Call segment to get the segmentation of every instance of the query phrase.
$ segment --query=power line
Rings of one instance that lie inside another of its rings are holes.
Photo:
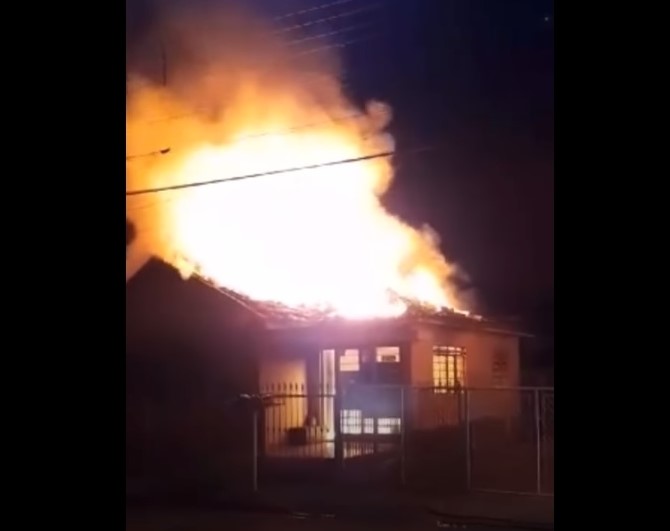
[[[306,42],[331,37],[352,31],[363,29],[367,29],[373,25],[370,23],[366,23],[364,24],[357,24],[348,26],[331,31],[310,36],[298,39],[294,39],[286,43],[288,47],[289,46],[299,45]]]
[[[331,49],[341,49],[363,41],[371,39],[378,35],[372,34],[368,35],[368,36],[355,39],[351,39],[345,42],[336,44],[326,45],[309,49],[308,50],[300,51],[295,53],[296,56],[301,56],[326,50]]]
[[[184,112],[177,114],[145,119],[141,121],[142,123],[153,124],[181,120],[197,116],[201,116],[212,115],[213,109],[206,107],[200,107],[190,111]],[[371,34],[357,39],[351,39],[343,43],[330,44],[314,48],[310,48],[303,50],[298,49],[291,52],[293,56],[298,57],[319,50],[342,48],[374,37],[378,34]],[[353,30],[365,27],[361,25],[357,27],[352,26],[345,28],[341,31],[332,32],[332,34],[342,33]],[[304,39],[302,41],[314,40],[332,35],[330,34],[322,34]],[[340,84],[343,88],[349,86],[348,80],[340,78]],[[214,75],[203,76],[202,80],[213,77]],[[257,135],[250,135],[253,137]]]
[[[373,4],[353,9],[344,13],[340,13],[294,25],[278,29],[274,34],[287,33],[299,29],[310,27],[323,22],[326,22],[358,14],[378,8],[379,4]]]
[[[338,118],[331,118],[327,120],[298,125],[281,130],[264,132],[252,134],[237,138],[232,142],[235,143],[270,136],[287,134],[304,129],[316,127],[329,123],[335,123],[365,117],[365,113],[357,112],[346,116]],[[300,56],[330,49],[340,48],[344,48],[370,38],[374,38],[374,34],[365,37],[357,38],[341,43],[326,45],[299,51],[294,51],[293,55]],[[146,123],[154,124],[169,121],[186,119],[195,116],[208,114],[212,110],[205,108],[198,110],[147,120]],[[350,26],[328,33],[320,34],[305,38],[292,41],[288,44],[299,44],[308,41],[327,37],[358,29],[361,29],[370,25],[359,25],[357,26]],[[149,153],[125,157],[127,161],[142,157],[165,154],[171,150],[171,148],[167,148]]]
[[[299,125],[279,130],[256,133],[246,135],[236,138],[226,145],[234,145],[248,141],[267,137],[287,135],[299,131],[318,127],[322,125],[330,124],[334,124],[368,116],[362,112],[355,112],[341,117],[334,117],[319,121]],[[160,150],[126,157],[126,161],[130,161],[139,158],[168,154],[176,149],[172,147]],[[188,113],[181,116],[188,117]],[[190,113],[193,115],[199,114],[197,113]],[[173,119],[177,119],[175,116]]]
[[[345,12],[332,15],[290,26],[281,27],[271,33],[275,35],[279,34],[292,32],[299,29],[308,28],[324,22],[341,19],[380,8],[382,4],[374,3],[355,8]],[[295,16],[303,14],[322,10],[327,8],[350,3],[355,0],[339,0],[310,8],[285,14],[271,20],[275,21],[282,20]],[[356,28],[350,27],[344,29],[326,33],[305,39],[295,39],[285,43],[288,45],[298,44],[304,40],[309,40],[313,38],[325,37]],[[139,89],[143,87],[152,86],[153,83],[143,80],[127,80],[126,85],[126,92],[128,92],[129,86],[133,89]],[[166,82],[167,76],[166,66],[167,60],[164,43],[160,44],[161,61],[162,65],[161,72],[164,84]],[[332,48],[342,47],[336,45]]]
[[[296,126],[275,131],[271,131],[246,135],[236,138],[231,144],[265,137],[272,136],[278,136],[292,133],[298,131],[318,127],[322,125],[336,123],[366,117],[367,115],[361,112],[357,112],[341,117],[328,119],[315,122],[307,123]]]
[[[155,124],[185,119],[197,116],[204,116],[212,113],[212,109],[204,107],[191,111],[165,116],[142,120],[142,123]],[[322,47],[311,48],[301,51],[292,52],[294,56],[300,56],[320,50],[342,48],[374,37],[374,34],[367,37],[357,39],[353,39],[343,43],[337,44],[326,45]],[[348,87],[348,82],[340,80],[341,87]],[[258,135],[250,135],[250,137],[261,136],[266,136],[265,132]],[[267,133],[271,135],[276,133]],[[296,126],[300,128],[304,126]]]
[[[132,160],[140,158],[162,155],[170,153],[171,149],[169,146],[168,148],[164,148],[159,150],[152,151],[150,152],[126,156],[126,161]]]
[[[190,188],[199,187],[224,183],[251,179],[280,174],[316,169],[333,166],[353,163],[380,158],[384,158],[392,156],[395,152],[392,151],[388,152],[383,152],[365,156],[322,163],[291,168],[268,171],[245,175],[184,184],[154,188],[135,190],[126,192],[126,196],[133,196],[150,194]]]
[[[235,144],[246,141],[272,136],[279,136],[332,123],[337,123],[359,118],[363,118],[367,116],[364,112],[355,112],[341,117],[329,118],[324,120],[302,124],[280,130],[255,133],[236,138],[230,143]],[[146,122],[151,124],[169,121],[185,119],[195,116],[207,114],[211,110],[204,108],[202,109],[164,117],[153,119]],[[358,39],[353,39],[343,43],[321,46],[293,53],[297,56],[313,53],[323,50],[334,48],[343,48],[367,39],[363,38]],[[152,156],[163,155],[175,150],[170,147],[162,149],[142,154],[127,156],[126,161]],[[305,41],[329,36],[333,34],[342,33],[356,28],[355,26],[352,26],[330,33],[321,34],[301,40]],[[374,37],[374,35],[367,37],[370,38]]]
[[[350,3],[355,0],[338,0],[322,4],[309,8],[297,11],[284,14],[273,18],[273,21],[277,21],[282,20],[304,14],[325,9],[339,5]]]
[[[342,118],[334,118],[319,122],[300,125],[279,131],[266,132],[249,135],[235,139],[233,143],[270,136],[286,134],[328,123],[334,123],[366,116],[362,113],[356,113]],[[347,17],[362,12],[378,8],[380,4],[373,4],[354,9],[346,12],[288,27],[279,29],[278,32],[287,32],[297,29],[311,26],[321,22]],[[350,26],[300,39],[293,39],[286,44],[290,45],[299,45],[305,42],[329,37],[370,26],[370,24],[359,24]],[[364,40],[368,40],[371,36],[366,38],[350,39],[347,42],[314,47],[306,50],[297,50],[292,53],[297,56],[302,56],[325,50],[337,48],[344,48]],[[339,0],[276,17],[275,21],[306,13],[322,10],[331,7],[350,3],[354,0]],[[148,123],[156,123],[182,119],[206,113],[206,108],[200,111],[189,112],[162,118],[153,119]],[[126,156],[126,161],[167,154],[171,151],[171,146],[162,149],[135,155]],[[164,67],[164,83],[166,79],[165,65],[166,59],[164,46],[161,42],[161,50]]]
[[[334,30],[302,38],[293,39],[286,42],[285,45],[289,48],[290,52],[293,56],[300,56],[314,51],[314,49],[309,49],[305,51],[300,51],[300,45],[312,40],[324,39],[345,33],[372,27],[372,23],[361,23],[347,26]],[[126,93],[129,89],[133,90],[156,86],[154,82],[143,79],[127,79],[126,84]],[[340,48],[353,44],[361,40],[365,40],[365,38],[355,40],[351,40],[343,44],[337,43],[320,47],[317,50],[324,50]],[[151,121],[163,121],[162,117]],[[351,12],[342,15],[345,16],[351,14]],[[369,6],[366,9],[372,8],[376,6]],[[176,118],[181,118],[181,114]],[[205,76],[207,78],[212,76]],[[319,22],[318,20],[313,22]]]

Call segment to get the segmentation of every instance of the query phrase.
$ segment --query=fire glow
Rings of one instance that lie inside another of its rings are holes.
[[[392,181],[392,160],[387,157],[129,198],[128,214],[138,229],[137,245],[178,267],[185,277],[196,272],[221,286],[258,300],[326,309],[346,318],[388,317],[404,314],[408,299],[437,308],[454,308],[458,302],[449,281],[457,270],[442,257],[436,237],[429,229],[417,230],[386,211],[380,200]],[[385,131],[391,116],[388,106],[374,102],[359,110],[345,97],[337,77],[323,60],[309,66],[291,59],[271,34],[259,40],[257,32],[246,38],[237,32],[234,53],[228,45],[201,73],[186,68],[187,83],[166,87],[149,85],[135,92],[127,107],[127,153],[142,153],[170,147],[170,154],[128,162],[128,190],[208,181],[358,158],[393,150],[393,140]],[[204,32],[187,31],[189,36],[199,42]],[[180,117],[158,122],[158,116]],[[203,105],[212,112],[202,114]]]

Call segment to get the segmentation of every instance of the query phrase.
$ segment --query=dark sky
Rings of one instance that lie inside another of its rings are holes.
[[[363,5],[379,5],[377,9],[329,21],[311,28],[312,32],[323,33],[348,27],[360,27],[343,33],[340,42],[353,42],[343,49],[348,89],[358,99],[379,98],[391,104],[394,114],[392,130],[399,149],[430,145],[432,150],[399,158],[397,178],[386,200],[390,208],[413,223],[430,223],[442,237],[445,254],[462,265],[469,274],[486,312],[516,314],[540,310],[551,313],[553,298],[553,4],[551,0],[354,0],[334,8],[333,13],[346,13]],[[325,3],[329,0],[254,0],[250,2],[277,15]],[[127,0],[129,31],[138,32],[152,10],[137,0]],[[315,12],[304,16],[306,21],[322,17]]]
[[[541,0],[424,0],[420,2],[388,2],[387,35],[374,46],[367,45],[361,50],[347,49],[350,64],[363,93],[379,95],[394,106],[393,131],[400,147],[426,144],[440,147],[402,161],[388,204],[414,222],[428,221],[442,235],[445,252],[464,266],[489,311],[507,313],[525,312],[553,301],[553,43],[552,2]],[[364,55],[382,57],[374,69],[366,66],[375,63]]]

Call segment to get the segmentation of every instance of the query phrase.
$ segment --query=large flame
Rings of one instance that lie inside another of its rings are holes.
[[[457,301],[448,281],[455,270],[441,255],[434,233],[415,229],[387,212],[379,201],[392,180],[391,158],[378,158],[128,198],[128,214],[138,227],[137,246],[178,266],[185,276],[195,271],[220,285],[259,300],[274,300],[288,305],[327,308],[342,316],[354,318],[400,315],[405,311],[407,299],[438,307],[455,308]],[[375,102],[360,110],[346,98],[331,63],[322,56],[310,64],[297,60],[282,47],[276,32],[253,25],[254,31],[239,31],[240,19],[226,15],[230,31],[220,30],[213,39],[202,20],[191,20],[178,26],[179,42],[188,42],[190,55],[203,48],[216,52],[196,68],[192,62],[170,65],[175,79],[166,87],[147,84],[133,92],[127,115],[128,190],[214,180],[358,158],[394,150],[392,138],[384,132],[391,114],[387,106]]]

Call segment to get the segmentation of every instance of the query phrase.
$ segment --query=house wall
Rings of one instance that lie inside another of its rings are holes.
[[[286,444],[289,430],[306,426],[309,412],[308,396],[309,384],[313,377],[308,379],[308,360],[303,350],[282,349],[281,346],[268,344],[263,349],[259,357],[259,387],[261,392],[277,395],[272,406],[266,409],[264,413],[264,440],[267,447]]]
[[[320,349],[336,349],[355,348],[363,346],[385,346],[396,345],[411,341],[414,333],[411,327],[402,322],[394,321],[371,322],[360,321],[354,322],[335,323],[301,329],[294,329],[274,330],[271,335],[275,344],[282,345],[282,349],[294,349],[304,347],[316,352]]]
[[[307,382],[307,364],[305,359],[300,357],[285,357],[277,358],[264,356],[259,364],[259,388],[262,393],[303,394],[306,392]]]
[[[316,394],[320,393],[319,362],[320,353],[325,350],[334,350],[339,357],[345,349],[358,349],[362,369],[357,373],[343,373],[339,375],[338,385],[343,385],[349,381],[368,384],[377,383],[408,384],[409,380],[411,358],[410,353],[411,337],[412,331],[402,323],[372,323],[347,323],[345,324],[299,329],[279,330],[269,333],[267,344],[260,360],[260,364],[269,363],[263,360],[273,360],[295,357],[305,360],[307,373],[306,387],[309,393]],[[378,366],[374,363],[375,355],[375,347],[396,346],[400,348],[400,361],[397,367]],[[269,368],[264,371],[274,370]]]
[[[300,329],[279,330],[269,334],[268,345],[260,359],[260,371],[262,388],[267,388],[267,382],[273,381],[281,383],[282,379],[294,376],[289,369],[289,360],[292,367],[298,359],[305,376],[305,388],[308,396],[299,410],[302,419],[313,423],[315,436],[328,438],[333,436],[333,419],[337,417],[335,410],[336,402],[342,410],[358,410],[366,418],[400,418],[399,389],[349,388],[347,393],[338,393],[339,402],[332,394],[335,389],[321,389],[319,375],[320,365],[319,360],[322,350],[332,350],[339,356],[346,348],[359,349],[361,371],[336,374],[339,388],[347,387],[347,383],[373,384],[378,383],[409,384],[411,329],[401,322],[352,323],[352,322]],[[279,444],[287,440],[280,434],[286,432],[288,424],[284,419],[296,414],[288,410],[297,408],[295,399],[292,404],[280,405],[267,412],[266,425],[266,437]],[[400,360],[397,367],[378,366],[375,361],[375,348],[383,346],[396,346],[400,348]]]
[[[344,410],[361,410],[364,417],[379,418],[400,417],[400,404],[404,400],[408,420],[418,427],[425,428],[459,424],[465,416],[464,393],[436,393],[433,388],[433,346],[457,346],[466,348],[465,385],[471,388],[489,388],[470,391],[471,418],[508,418],[516,414],[519,400],[518,393],[492,387],[513,387],[519,385],[519,339],[514,336],[469,329],[465,330],[432,325],[410,326],[403,322],[386,323],[351,323],[298,330],[284,330],[271,333],[260,359],[260,381],[262,390],[286,393],[299,387],[313,399],[291,398],[267,411],[266,436],[270,441],[283,442],[286,428],[304,426],[307,419],[313,417],[320,426],[324,408],[317,396],[319,392],[319,356],[322,349],[331,349],[340,352],[346,348],[358,348],[361,354],[361,360],[374,354],[374,348],[380,346],[399,346],[401,350],[398,382],[386,382],[408,385],[401,400],[399,389],[359,388],[340,398],[339,405]],[[357,373],[346,373],[346,380],[361,383],[381,383],[369,366]],[[331,396],[328,407],[336,404]],[[280,387],[288,382],[289,387]]]
[[[476,330],[460,330],[427,325],[417,327],[411,355],[412,412],[415,424],[425,428],[458,423],[465,414],[465,399],[462,393],[437,393],[429,387],[433,387],[433,345],[462,347],[466,348],[465,371],[465,384],[469,389],[469,413],[471,419],[488,418],[510,418],[519,415],[521,396],[520,391],[505,389],[520,386],[519,351],[519,338],[512,335]]]

